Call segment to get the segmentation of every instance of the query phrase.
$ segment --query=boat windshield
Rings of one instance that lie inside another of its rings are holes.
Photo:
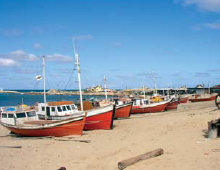
[[[2,113],[2,118],[7,118],[7,114],[6,113]]]
[[[16,117],[18,118],[22,118],[26,117],[25,113],[23,112],[21,113],[16,113]]]
[[[14,118],[14,114],[8,114],[8,118]]]
[[[36,116],[36,112],[34,111],[29,111],[31,112],[26,112],[28,117],[32,117]]]
[[[63,111],[66,111],[66,107],[64,106],[62,106]]]
[[[57,108],[58,112],[62,112],[62,111],[61,107],[58,106]]]
[[[68,105],[66,106],[68,110],[71,110],[71,107]]]

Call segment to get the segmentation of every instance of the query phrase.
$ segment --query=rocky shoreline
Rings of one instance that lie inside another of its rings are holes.
[[[46,93],[48,95],[79,95],[79,91],[65,91],[52,89],[47,92]],[[42,92],[27,92],[11,91],[0,91],[0,93],[12,93],[19,94],[34,95],[43,95],[44,93]],[[82,92],[83,95],[89,95],[94,96],[92,95],[100,96],[105,95],[105,92]],[[119,92],[108,92],[108,95],[119,95]]]

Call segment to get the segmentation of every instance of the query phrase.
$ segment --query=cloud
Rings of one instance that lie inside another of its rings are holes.
[[[22,50],[18,50],[16,51],[11,52],[7,55],[9,58],[13,58],[17,60],[23,60],[30,61],[34,61],[38,59],[34,54],[29,54]]]
[[[32,62],[37,61],[41,59],[41,57],[37,57],[35,54],[31,54],[24,52],[26,51],[20,50],[15,50],[17,51],[13,51],[6,54],[0,54],[0,58],[3,59],[9,59],[7,60],[2,61],[1,65],[7,65],[6,61],[10,62],[8,64],[12,66],[16,66],[21,64],[20,62],[24,61],[27,62]],[[56,60],[59,64],[65,62],[73,62],[73,58],[67,55],[65,55],[54,53],[56,54],[50,55],[46,55],[45,59],[48,61],[56,62]],[[13,65],[13,61],[15,62]]]
[[[203,26],[208,28],[216,30],[220,29],[220,20],[217,21],[212,23],[204,23]]]
[[[173,77],[178,77],[182,76],[182,73],[181,72],[177,72],[170,75]]]
[[[196,72],[195,75],[197,77],[210,77],[210,73],[206,72]]]
[[[135,79],[135,77],[131,75],[117,75],[113,77],[121,79],[125,80],[130,79]]]
[[[114,72],[120,71],[122,69],[115,68],[111,68],[113,69],[109,69],[109,71]]]
[[[175,3],[180,3],[184,5],[185,6],[189,6],[193,5],[197,7],[200,11],[216,12],[220,12],[220,1],[218,0],[174,0]]]
[[[39,72],[39,70],[30,69],[26,68],[17,68],[13,70],[15,71],[14,72],[21,74],[35,74]]]
[[[2,30],[0,31],[4,34],[2,35],[9,36],[19,36],[23,34],[24,33],[20,30],[12,29],[8,29],[6,30]]]
[[[105,44],[118,48],[119,48],[123,45],[119,42],[108,42]]]
[[[36,49],[42,49],[44,47],[42,45],[38,43],[34,43],[33,47]]]
[[[73,58],[69,56],[60,54],[55,54],[53,55],[46,55],[46,60],[51,61],[57,61],[68,62],[72,62],[73,60]]]
[[[136,75],[136,76],[148,78],[152,78],[152,73],[148,72],[142,72],[137,74]]]
[[[208,23],[198,24],[192,27],[192,29],[198,31],[198,30],[209,29],[216,30],[220,30],[220,20],[219,20],[212,22]]]
[[[3,67],[12,67],[20,65],[19,63],[12,59],[10,59],[0,58],[0,66]]]
[[[90,40],[94,38],[93,37],[92,35],[80,35],[78,36],[74,36],[73,38],[78,41],[86,40]]]
[[[220,69],[209,69],[208,72],[219,72],[220,70]]]
[[[36,34],[40,35],[44,33],[44,29],[42,27],[38,26],[34,26],[32,30],[29,32],[32,34]]]
[[[13,51],[5,54],[0,54],[0,58],[9,59],[11,59],[17,62],[20,61],[34,61],[38,60],[38,56],[37,58],[34,54],[29,54],[22,50],[15,50],[17,51]]]

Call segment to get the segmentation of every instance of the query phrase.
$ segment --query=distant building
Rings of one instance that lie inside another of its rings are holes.
[[[204,88],[203,85],[200,84],[195,87],[196,88]]]

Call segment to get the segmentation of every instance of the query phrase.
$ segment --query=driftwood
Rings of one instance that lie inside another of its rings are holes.
[[[15,139],[24,139],[24,140],[28,139],[26,140],[30,139],[34,139],[49,140],[64,141],[69,141],[78,142],[89,143],[92,141],[90,140],[80,140],[72,139],[75,137],[68,137],[62,138],[58,138],[50,136],[46,136],[48,137],[19,137]]]
[[[66,167],[61,167],[57,170],[66,170]]]
[[[153,151],[149,152],[148,152],[144,154],[131,158],[124,160],[118,163],[118,169],[122,170],[123,169],[140,161],[141,160],[143,160],[151,158],[156,157],[163,154],[164,153],[163,149],[160,148]]]
[[[70,141],[79,142],[90,143],[92,141],[88,140],[76,140],[62,139],[55,139],[53,140],[60,141]]]
[[[19,149],[23,147],[21,146],[0,146],[0,148],[14,148]]]

